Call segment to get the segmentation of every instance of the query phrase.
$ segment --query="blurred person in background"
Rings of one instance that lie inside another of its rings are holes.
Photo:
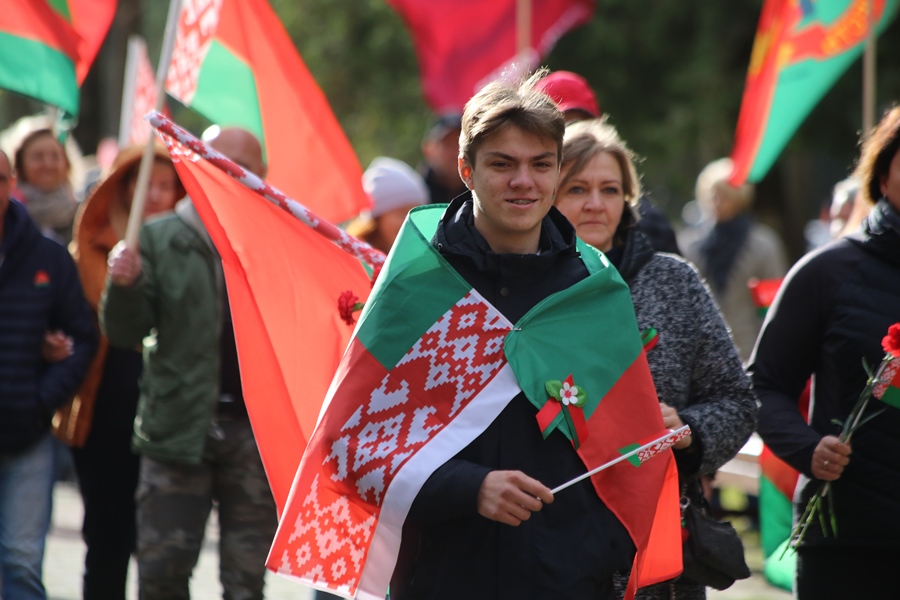
[[[552,99],[563,114],[567,125],[588,119],[599,118],[602,114],[595,92],[584,78],[573,72],[561,70],[551,73],[538,83],[538,88]],[[646,196],[642,195],[637,202],[636,207],[639,218],[636,226],[646,235],[656,251],[680,254],[675,232],[662,212],[653,205]]]
[[[18,183],[18,191],[29,214],[43,233],[67,245],[72,240],[72,227],[77,205],[69,179],[70,164],[65,149],[50,129],[39,129],[25,136],[15,153],[15,167]]]
[[[629,286],[640,331],[655,337],[655,345],[646,345],[648,363],[658,394],[665,427],[673,429],[689,424],[693,433],[673,447],[683,494],[697,502],[700,488],[696,481],[701,474],[712,473],[736,454],[755,428],[756,401],[722,316],[693,266],[677,256],[655,252],[645,234],[636,228],[636,203],[641,191],[632,153],[614,128],[599,118],[569,125],[566,129],[560,179],[555,205],[570,221],[581,239],[606,253]],[[672,598],[694,600],[705,598],[705,587],[691,582],[676,580],[640,589],[636,598],[647,600]],[[616,578],[618,597],[623,597],[628,576]]]
[[[84,377],[96,349],[97,336],[73,261],[64,247],[42,235],[22,204],[9,196],[14,180],[7,154],[0,151],[0,584],[3,598],[18,600],[44,599],[46,594],[42,581],[42,567],[45,541],[50,525],[55,467],[54,447],[50,429],[53,412],[73,395]],[[44,360],[44,339],[48,330],[66,331],[71,338],[71,346],[59,360],[49,363]]]
[[[426,134],[421,147],[423,159],[420,171],[429,191],[430,203],[449,203],[452,199],[466,191],[466,186],[459,176],[458,169],[459,138],[461,131],[461,115],[455,113],[442,115],[436,120]]]
[[[900,410],[881,404],[879,413],[853,436],[852,446],[839,440],[840,430],[869,380],[862,359],[875,368],[886,354],[881,343],[891,325],[900,322],[900,106],[890,110],[864,140],[856,172],[860,185],[860,198],[872,208],[859,230],[803,257],[789,272],[768,314],[748,369],[761,403],[758,432],[776,455],[802,474],[794,501],[795,523],[822,482],[831,482],[821,518],[812,522],[797,550],[797,570],[793,592],[799,600],[834,598],[890,598],[896,593],[896,566],[900,560],[900,524],[894,517],[900,510],[900,454],[896,451],[900,431]],[[812,376],[810,412],[807,420],[798,411],[798,397]],[[839,533],[835,536],[820,525],[833,521]],[[877,409],[870,406],[866,414],[873,415]]]
[[[699,230],[685,232],[682,247],[686,258],[695,264],[708,283],[729,327],[741,357],[745,362],[749,357],[762,323],[748,286],[751,279],[764,280],[781,278],[786,271],[786,255],[782,242],[772,229],[755,221],[750,212],[755,189],[749,182],[735,188],[728,182],[733,166],[731,159],[723,158],[708,164],[700,173],[696,182],[696,196],[701,209],[712,221],[712,225]]]
[[[347,227],[347,233],[368,243],[384,253],[388,253],[409,211],[416,206],[429,203],[429,192],[422,177],[410,166],[399,160],[387,157],[376,157],[364,173],[362,179],[364,189],[372,201],[372,210],[351,222]]]
[[[143,367],[140,349],[110,347],[105,336],[101,336],[99,349],[85,380],[72,402],[59,411],[55,420],[55,434],[71,447],[84,508],[82,533],[86,546],[83,592],[84,600],[125,598],[128,565],[136,543],[135,493],[138,481],[139,458],[131,449],[131,438],[139,393],[138,382]],[[95,325],[100,298],[106,281],[108,254],[125,233],[144,146],[131,146],[118,154],[107,177],[100,183],[80,207],[76,219],[72,249],[85,295],[93,311]],[[144,218],[170,212],[184,192],[165,147],[156,146],[145,201]]]

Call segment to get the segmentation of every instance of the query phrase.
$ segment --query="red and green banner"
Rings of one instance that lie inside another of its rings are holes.
[[[244,395],[257,442],[279,512],[283,509],[304,448],[314,429],[322,403],[351,335],[351,329],[341,318],[336,300],[344,290],[351,290],[364,301],[372,285],[361,263],[283,210],[270,203],[206,161],[186,156],[184,149],[166,137],[180,179],[198,211],[222,259],[233,318]]]
[[[0,12],[0,87],[28,96],[59,108],[69,114],[78,114],[79,90],[76,72],[79,38],[73,27],[43,0],[24,2],[9,2]]]
[[[730,183],[738,186],[746,181],[757,182],[764,177],[804,119],[836,81],[861,54],[870,29],[874,26],[876,34],[882,32],[896,15],[899,0],[766,0],[761,13],[753,48],[731,156],[735,165]]]
[[[117,6],[117,0],[46,0],[57,13],[72,26],[79,36],[79,44],[78,59],[76,63],[76,74],[78,85],[82,84],[101,47],[114,18]]]
[[[268,568],[312,586],[356,598],[383,600],[396,563],[403,523],[417,492],[435,470],[477,438],[521,390],[535,407],[535,415],[550,401],[547,382],[570,380],[586,395],[582,407],[589,431],[581,436],[577,451],[587,467],[601,465],[619,456],[619,448],[663,431],[659,406],[639,336],[627,287],[602,255],[584,245],[579,249],[592,276],[544,300],[513,325],[451,268],[429,243],[444,207],[432,206],[413,209],[376,283],[329,390],[321,417],[303,456],[267,562]],[[598,494],[625,525],[638,548],[633,581],[644,585],[675,576],[681,569],[677,474],[671,451],[637,468],[625,461],[591,478]],[[559,419],[550,434],[574,437],[566,419]],[[546,481],[550,487],[566,482]]]
[[[267,180],[290,197],[303,198],[306,206],[328,221],[338,223],[348,220],[371,205],[361,185],[361,168],[352,148],[331,110],[326,98],[310,74],[276,14],[265,0],[184,0],[166,86],[170,95],[215,123],[224,126],[240,126],[256,134],[263,144],[269,169]]]
[[[517,46],[517,0],[387,0],[389,4],[400,14],[412,36],[418,57],[424,95],[427,103],[437,113],[461,112],[464,105],[477,90],[512,65],[525,71],[534,69],[566,32],[589,21],[594,13],[595,0],[541,0],[527,3],[531,7],[529,39],[532,46],[523,52]]]

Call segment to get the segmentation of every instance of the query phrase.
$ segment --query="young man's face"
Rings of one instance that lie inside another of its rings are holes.
[[[482,141],[476,152],[474,165],[466,159],[460,159],[459,168],[462,179],[474,194],[474,225],[495,252],[523,254],[537,253],[542,220],[552,206],[559,172],[557,146],[553,138],[540,138],[511,125],[501,129]]]

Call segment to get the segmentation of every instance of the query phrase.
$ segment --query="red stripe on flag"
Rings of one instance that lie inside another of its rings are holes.
[[[44,1],[18,1],[9,3],[0,10],[0,30],[14,36],[25,38],[42,43],[64,54],[77,64],[80,40],[74,28],[68,23]]]
[[[117,6],[117,0],[68,0],[69,8],[73,27],[80,37],[79,56],[76,65],[77,80],[80,87],[84,80],[100,49],[113,21]]]

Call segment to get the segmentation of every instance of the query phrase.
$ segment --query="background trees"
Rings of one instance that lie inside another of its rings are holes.
[[[746,71],[762,0],[599,0],[593,21],[562,38],[545,62],[551,69],[568,69],[585,75],[597,91],[601,107],[644,160],[641,170],[652,199],[677,222],[682,205],[693,198],[694,177],[705,163],[730,152]],[[395,156],[413,164],[419,160],[419,145],[432,117],[422,98],[412,43],[398,15],[382,0],[270,0],[318,84],[322,87],[364,167],[378,154]],[[861,124],[861,64],[852,67],[811,114],[758,189],[758,214],[781,230],[794,258],[803,252],[802,227],[830,197],[831,186],[852,170]],[[158,57],[167,3],[147,0],[120,0],[116,20],[97,62],[84,85],[80,121],[73,135],[88,154],[102,136],[116,135],[127,36],[135,31],[147,38],[151,59]],[[878,41],[878,115],[900,96],[900,20],[896,20]],[[0,126],[41,107],[7,93],[0,103]],[[199,132],[207,123],[186,109],[173,107],[174,119]]]

